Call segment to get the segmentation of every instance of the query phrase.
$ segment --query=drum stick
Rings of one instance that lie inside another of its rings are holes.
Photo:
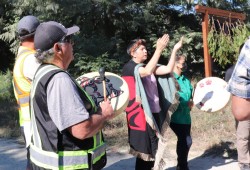
[[[103,91],[104,101],[108,100],[107,99],[106,94],[106,89],[105,74],[105,68],[103,67],[102,66],[99,70],[100,78],[103,84]]]

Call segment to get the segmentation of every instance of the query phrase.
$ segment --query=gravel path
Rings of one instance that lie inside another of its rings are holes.
[[[0,170],[24,170],[26,163],[26,157],[24,145],[21,144],[16,141],[17,140],[0,138]],[[239,170],[237,160],[233,159],[226,159],[219,157],[203,157],[191,150],[189,158],[189,166],[190,170]],[[128,154],[126,150],[123,150],[118,152],[115,150],[108,150],[108,162],[104,170],[134,170],[135,158]],[[170,154],[170,158],[168,163],[167,170],[175,170],[176,161],[176,157]]]

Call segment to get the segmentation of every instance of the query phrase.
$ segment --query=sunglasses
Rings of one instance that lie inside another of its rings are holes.
[[[72,36],[68,35],[70,36],[63,37],[60,41],[60,43],[69,43],[73,45],[74,43],[72,39]]]

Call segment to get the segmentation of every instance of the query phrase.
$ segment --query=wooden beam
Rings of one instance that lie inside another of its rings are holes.
[[[204,12],[208,11],[208,15],[214,15],[223,17],[241,19],[239,20],[244,20],[246,19],[246,15],[243,13],[238,13],[230,11],[224,10],[213,8],[208,7],[199,5],[196,5],[195,8],[196,11],[200,13],[206,13]]]

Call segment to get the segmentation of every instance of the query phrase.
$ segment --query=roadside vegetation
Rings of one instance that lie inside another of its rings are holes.
[[[14,97],[14,94],[12,86],[12,73],[9,71],[4,72],[6,73],[1,73],[0,71],[0,105],[0,137],[18,137],[20,134],[18,120],[18,113],[16,101]]]

